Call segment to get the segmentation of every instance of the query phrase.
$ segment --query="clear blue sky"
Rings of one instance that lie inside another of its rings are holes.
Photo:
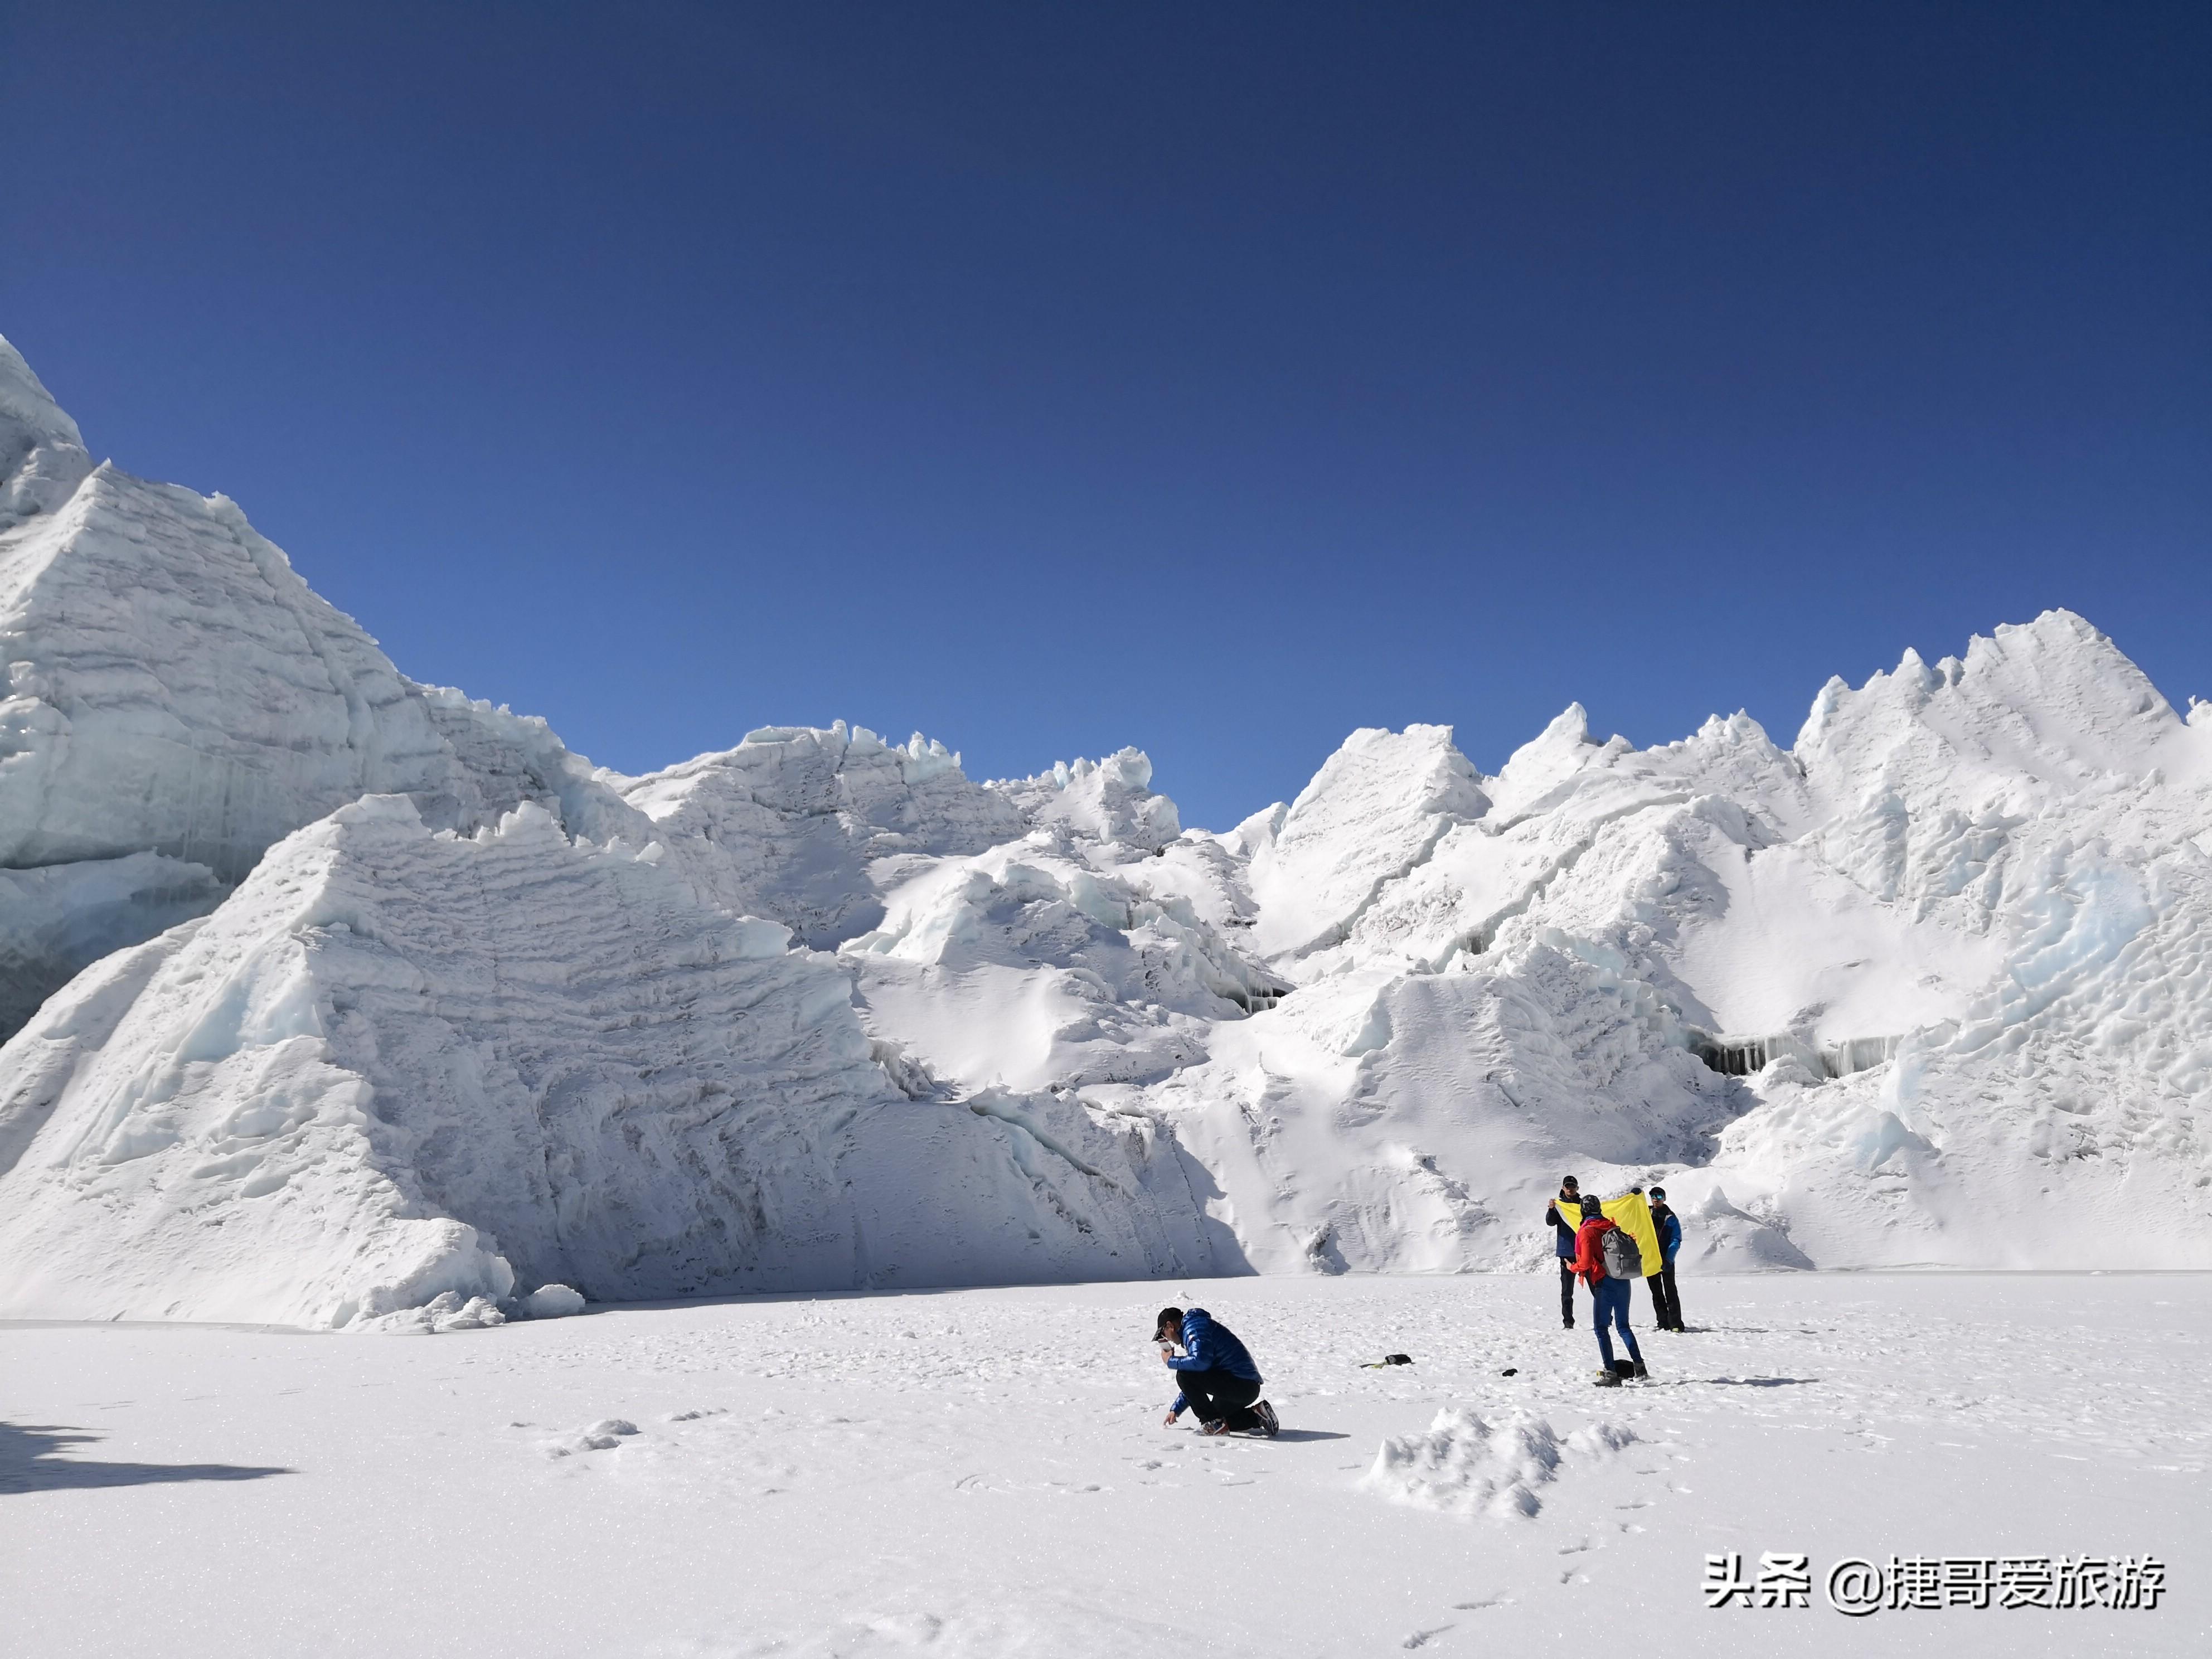
[[[1822,680],[1960,650],[1970,633],[2063,604],[2110,631],[2178,703],[2212,682],[2212,6],[2130,4],[1000,5],[125,7],[79,1],[0,9],[0,321],[102,453],[137,472],[228,493],[411,673],[538,713],[595,759],[642,771],[775,723],[854,722],[942,737],[985,776],[1139,744],[1189,822],[1220,826],[1296,789],[1351,727],[1446,720],[1486,770],[1576,697],[1600,726],[1651,744],[1743,706],[1789,743]]]

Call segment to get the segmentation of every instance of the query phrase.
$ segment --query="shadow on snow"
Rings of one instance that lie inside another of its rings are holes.
[[[15,1425],[0,1420],[0,1494],[74,1488],[110,1487],[199,1480],[245,1480],[296,1472],[288,1468],[218,1464],[154,1464],[89,1461],[62,1455],[70,1447],[100,1439],[99,1435],[58,1425]]]

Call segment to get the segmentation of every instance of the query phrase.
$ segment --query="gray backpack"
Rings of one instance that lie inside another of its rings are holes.
[[[1606,1273],[1608,1277],[1632,1280],[1644,1276],[1640,1248],[1632,1234],[1617,1224],[1601,1234],[1601,1250]]]

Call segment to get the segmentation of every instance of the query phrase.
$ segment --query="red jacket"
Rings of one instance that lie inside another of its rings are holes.
[[[1602,1257],[1601,1234],[1618,1224],[1607,1218],[1600,1216],[1583,1221],[1577,1233],[1577,1254],[1573,1265],[1575,1273],[1591,1286],[1607,1277]]]

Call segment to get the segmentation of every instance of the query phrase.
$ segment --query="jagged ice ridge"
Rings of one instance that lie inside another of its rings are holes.
[[[2175,710],[2107,638],[2066,611],[1974,640],[1963,655],[1824,689],[1789,750],[1741,714],[1656,750],[1595,739],[1577,706],[1485,777],[1438,726],[1354,732],[1302,793],[1220,835],[1186,829],[1137,750],[981,784],[939,742],[785,726],[640,779],[592,767],[540,721],[408,679],[228,502],[94,465],[78,429],[6,343],[0,345],[0,1315],[438,1328],[617,1299],[742,1291],[1285,1272],[1520,1270],[1544,1265],[1543,1200],[1563,1169],[1596,1190],[1662,1179],[1689,1218],[1692,1261],[1732,1267],[2212,1267],[2212,704]]]

